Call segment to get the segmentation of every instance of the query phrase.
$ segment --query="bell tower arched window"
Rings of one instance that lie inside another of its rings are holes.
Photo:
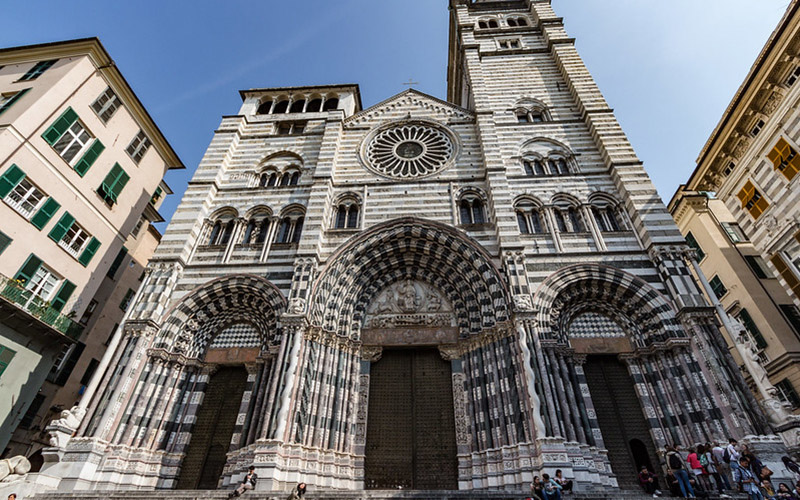
[[[519,229],[521,234],[541,234],[545,232],[545,228],[539,207],[529,200],[524,200],[516,204],[515,208]]]
[[[601,232],[616,232],[621,231],[622,225],[620,222],[616,209],[612,205],[606,204],[600,205],[592,204],[591,211],[593,216]]]
[[[298,243],[301,237],[304,221],[304,214],[299,211],[292,211],[282,217],[276,237],[275,243]]]

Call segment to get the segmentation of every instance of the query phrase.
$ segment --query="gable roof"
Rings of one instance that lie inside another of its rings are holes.
[[[97,37],[85,38],[6,48],[0,49],[0,65],[13,64],[24,62],[41,60],[46,57],[52,59],[86,55],[90,59],[131,113],[139,126],[143,129],[155,148],[164,159],[169,169],[181,169],[186,168],[147,110],[124,77],[107,51]]]
[[[414,89],[406,89],[406,90],[384,100],[346,119],[344,123],[356,125],[368,120],[373,115],[390,105],[401,100],[406,99],[412,100],[416,98],[430,101],[431,107],[435,107],[439,111],[448,115],[466,119],[473,119],[475,116],[473,112],[459,106]]]

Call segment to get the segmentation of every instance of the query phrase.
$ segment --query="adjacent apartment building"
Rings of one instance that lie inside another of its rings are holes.
[[[750,346],[777,392],[777,396],[796,410],[800,407],[800,368],[796,365],[800,355],[800,178],[800,108],[800,2],[793,0],[700,154],[696,168],[687,182],[678,189],[670,204],[671,212],[688,242],[696,251],[701,269],[708,278],[711,290],[729,314],[739,320],[749,334]],[[734,339],[727,338],[732,347]]]
[[[47,442],[39,431],[53,415],[75,403],[98,363],[115,324],[119,323],[141,280],[143,269],[161,236],[149,223],[162,221],[157,209],[169,189],[162,179],[168,169],[183,168],[182,163],[97,38],[0,49],[0,267],[0,448],[5,456],[23,454],[30,457]]]
[[[800,2],[793,0],[781,22],[773,33],[700,154],[697,167],[686,184],[686,191],[712,191],[725,205],[755,248],[775,274],[788,295],[787,302],[800,307],[800,178],[797,174],[800,169],[800,108]],[[781,313],[787,320],[798,311],[792,309]]]
[[[708,300],[718,299],[727,313],[741,323],[747,331],[750,351],[766,371],[769,381],[777,390],[777,398],[797,413],[800,409],[800,364],[800,318],[796,308],[773,272],[759,253],[748,236],[722,201],[711,193],[692,191],[681,185],[670,202],[669,209],[688,243],[695,251],[700,268],[708,280],[713,296]],[[724,328],[722,332],[734,356],[741,365],[743,361],[734,346],[734,341]],[[755,383],[751,375],[747,382]],[[759,392],[754,390],[756,397],[760,398]]]

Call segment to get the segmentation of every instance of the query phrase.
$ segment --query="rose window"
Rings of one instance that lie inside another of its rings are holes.
[[[453,142],[446,133],[432,126],[421,124],[406,124],[384,130],[375,135],[366,147],[365,155],[368,165],[378,173],[386,176],[398,178],[415,178],[430,175],[443,169],[454,156],[454,149]]]

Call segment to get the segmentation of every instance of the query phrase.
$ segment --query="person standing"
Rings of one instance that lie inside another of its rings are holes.
[[[734,472],[734,481],[742,485],[742,489],[744,493],[748,494],[750,500],[764,500],[764,498],[759,487],[759,481],[750,469],[750,465],[749,460],[745,457],[740,457],[738,465]]]
[[[729,463],[725,459],[725,450],[720,443],[715,443],[715,445],[712,449],[712,453],[717,471],[722,482],[725,490],[731,491],[731,469]]]
[[[677,480],[683,498],[695,498],[695,493],[689,481],[689,475],[684,465],[684,461],[677,450],[677,447],[673,446],[668,446],[666,455],[667,459],[667,464]]]
[[[257,475],[255,472],[255,467],[250,465],[248,474],[245,477],[239,487],[228,495],[228,498],[232,498],[241,496],[245,491],[252,490],[255,488],[257,480]]]

